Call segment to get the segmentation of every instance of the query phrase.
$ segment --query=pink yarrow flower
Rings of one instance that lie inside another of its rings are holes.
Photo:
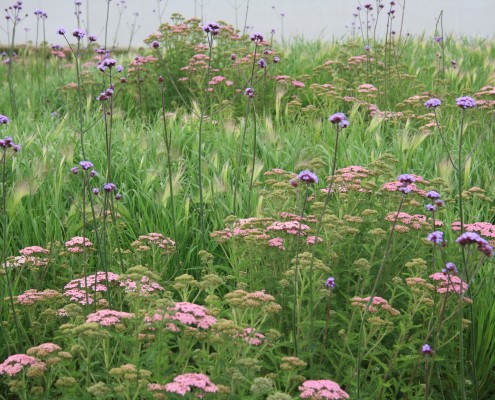
[[[0,375],[5,375],[14,376],[21,372],[25,366],[36,366],[42,369],[47,369],[44,363],[34,357],[24,354],[14,354],[6,359],[0,366]]]
[[[299,397],[303,399],[332,399],[337,400],[344,399],[348,399],[349,395],[343,390],[340,387],[337,383],[331,380],[307,380],[299,387],[300,395]]]
[[[197,373],[188,373],[176,376],[172,382],[164,386],[166,392],[175,393],[183,397],[187,393],[192,391],[197,398],[202,398],[208,393],[214,393],[218,391],[218,387],[210,381],[209,377],[203,374]]]

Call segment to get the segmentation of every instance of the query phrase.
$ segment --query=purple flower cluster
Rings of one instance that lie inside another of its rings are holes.
[[[344,128],[348,127],[350,123],[349,122],[345,114],[343,113],[338,112],[330,116],[328,119],[332,124],[337,124],[342,128]]]
[[[442,273],[443,273],[446,275],[456,275],[458,274],[458,270],[455,264],[451,262],[446,263],[446,264],[444,269],[442,269]]]
[[[433,351],[430,345],[428,344],[424,344],[422,347],[422,354],[425,355],[429,355],[429,356],[433,355]]]
[[[105,192],[111,192],[116,190],[116,186],[115,184],[110,182],[103,185],[103,188]]]
[[[403,193],[403,194],[407,194],[411,192],[411,187],[408,185],[410,185],[416,181],[416,179],[413,175],[409,174],[402,174],[396,179],[403,185],[397,189]]]
[[[160,47],[160,43],[159,42],[155,40],[156,41],[154,41],[149,45],[154,49],[158,49]]]
[[[461,97],[456,99],[456,103],[458,107],[465,109],[469,108],[473,108],[476,107],[476,102],[473,98],[466,96],[465,97]]]
[[[202,27],[202,28],[205,33],[209,33],[213,36],[215,36],[219,34],[220,32],[220,26],[218,23],[214,22],[210,22],[206,24]]]
[[[63,27],[61,27],[57,30],[57,34],[61,35],[65,35],[66,31],[67,30]]]
[[[34,15],[36,15],[36,17],[42,19],[46,19],[47,17],[47,13],[39,9],[34,11]]]
[[[325,285],[328,289],[334,289],[335,287],[335,279],[334,277],[330,277],[326,280]]]
[[[442,207],[444,206],[444,202],[440,199],[440,195],[438,192],[434,191],[430,191],[425,194],[425,198],[429,199],[434,201],[434,204],[428,204],[425,206],[427,211],[436,211],[437,207]]]
[[[441,244],[445,245],[445,241],[443,236],[444,236],[443,232],[439,231],[435,231],[435,232],[430,233],[427,238],[428,241],[430,241],[435,244]]]
[[[7,117],[1,114],[0,115],[0,125],[4,124],[8,124],[10,121],[11,120]]]
[[[114,88],[115,88],[113,84],[110,84],[110,86],[96,98],[99,101],[105,101],[112,97],[114,92]]]
[[[259,67],[263,69],[267,67],[267,63],[265,59],[261,58],[258,62],[259,63],[257,63]]]
[[[440,100],[436,98],[432,98],[430,99],[424,103],[424,106],[429,109],[434,109],[442,104]]]
[[[249,97],[250,99],[254,98],[254,89],[249,87],[245,89],[245,95]]]
[[[2,150],[5,151],[10,148],[11,149],[15,152],[17,153],[18,152],[21,150],[21,146],[19,144],[15,144],[12,140],[12,138],[8,136],[4,137],[6,138],[0,139],[0,149],[4,149]]]
[[[112,58],[108,57],[101,61],[98,65],[98,69],[102,72],[106,71],[107,68],[111,69],[111,68],[115,67],[116,72],[120,72],[124,69],[121,65],[117,65],[117,60],[116,60]]]
[[[455,241],[462,246],[474,244],[477,244],[478,250],[488,257],[492,257],[494,253],[493,247],[489,244],[487,240],[484,239],[474,232],[465,232]]]
[[[264,38],[263,38],[262,34],[258,33],[254,33],[250,35],[250,40],[257,44],[263,42]]]
[[[93,168],[94,165],[89,161],[84,161],[86,160],[82,161],[78,164],[84,169],[82,170],[87,170],[91,168]]]
[[[318,183],[318,177],[312,172],[308,170],[302,170],[298,175],[297,179],[308,184],[317,183]]]

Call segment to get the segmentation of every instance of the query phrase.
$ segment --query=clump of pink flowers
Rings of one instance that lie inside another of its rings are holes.
[[[93,245],[93,243],[89,241],[90,240],[84,237],[76,236],[71,239],[64,244],[67,249],[68,252],[73,253],[82,253],[84,250],[84,248],[91,248]]]
[[[332,400],[348,399],[349,395],[343,390],[340,387],[337,383],[331,380],[307,380],[299,387],[300,395],[299,397],[303,399],[312,399],[316,400],[325,399],[334,399]]]
[[[150,250],[152,246],[156,246],[162,250],[163,255],[174,253],[176,245],[174,241],[160,233],[150,233],[147,235],[142,235],[138,237],[138,239],[131,244],[134,247],[139,251],[146,251]]]
[[[64,296],[69,297],[70,301],[76,301],[83,305],[92,304],[94,301],[93,297],[96,292],[106,292],[109,288],[101,282],[107,283],[107,277],[108,279],[108,283],[119,283],[119,275],[109,272],[98,271],[94,274],[81,278],[70,281],[64,288]]]
[[[174,306],[168,307],[165,311],[157,310],[150,318],[149,316],[144,319],[145,323],[164,322],[166,323],[166,329],[176,332],[180,331],[179,330],[176,324],[178,323],[194,329],[200,328],[203,329],[208,329],[218,320],[209,314],[209,310],[203,306],[188,302],[178,302]]]
[[[401,312],[395,309],[389,304],[387,300],[381,297],[375,296],[372,300],[369,306],[369,312],[374,313],[378,312],[380,307],[383,311],[387,311],[390,315],[395,316],[399,315]],[[365,310],[370,300],[370,296],[364,298],[356,297],[352,298],[351,303],[354,307],[355,306],[359,307]]]
[[[135,316],[133,313],[122,312],[108,309],[103,309],[105,310],[100,310],[94,313],[89,314],[86,321],[88,323],[95,322],[103,326],[114,326],[119,323],[120,323],[122,319],[129,319]]]
[[[5,375],[14,376],[18,374],[26,367],[33,366],[43,370],[46,369],[45,364],[36,358],[25,354],[14,354],[6,359],[0,366],[0,375]]]
[[[165,391],[183,396],[189,392],[193,392],[197,398],[202,398],[208,393],[214,393],[218,391],[218,387],[210,381],[209,377],[203,374],[197,373],[188,373],[179,375],[174,378],[173,382],[169,383],[164,386]]]
[[[249,327],[244,329],[243,333],[236,335],[241,338],[247,343],[254,346],[260,346],[266,339],[266,337],[262,334],[258,332],[255,328],[251,328]]]

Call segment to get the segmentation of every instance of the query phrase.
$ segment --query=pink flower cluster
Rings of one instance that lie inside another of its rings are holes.
[[[142,276],[140,282],[135,281],[130,279],[125,280],[119,285],[125,287],[125,293],[138,293],[139,295],[146,296],[156,291],[164,291],[164,288],[154,281],[150,280],[150,278],[146,276]]]
[[[243,333],[236,336],[241,338],[247,343],[254,346],[260,346],[266,339],[266,338],[263,334],[259,333],[256,329],[248,327],[249,328],[245,328]]]
[[[337,191],[343,193],[345,193],[351,190],[361,192],[370,192],[370,190],[363,187],[363,179],[366,179],[372,176],[372,172],[366,168],[361,166],[350,166],[337,170],[334,178],[330,177],[325,178],[328,182],[333,180],[333,184],[331,190],[332,192]],[[322,193],[328,193],[328,188],[322,189]]]
[[[122,319],[129,319],[134,317],[134,313],[130,313],[112,310],[104,309],[105,310],[100,310],[94,313],[89,314],[86,321],[87,323],[94,322],[98,323],[102,326],[113,326],[121,322]]]
[[[419,214],[411,215],[407,213],[403,212],[389,212],[385,218],[385,220],[392,222],[394,222],[397,217],[397,220],[406,225],[407,225],[416,230],[418,230],[424,227],[428,227],[428,223],[426,221],[426,216]]]
[[[273,238],[268,241],[268,245],[271,247],[276,247],[281,250],[285,250],[285,248],[283,245],[283,238],[277,237]]]
[[[481,235],[490,238],[495,238],[495,225],[488,222],[476,222],[471,224],[464,224],[465,231],[477,232]],[[456,221],[451,224],[452,230],[456,231],[460,231],[461,227],[460,222]]]
[[[388,312],[391,316],[396,316],[400,314],[400,312],[392,307],[390,305],[387,300],[377,296],[374,296],[369,307],[369,313],[375,313],[379,311],[378,306],[383,310]],[[357,297],[351,298],[351,305],[359,307],[365,310],[370,300],[370,296],[364,298]]]
[[[441,294],[448,293],[454,293],[461,294],[465,293],[469,286],[457,276],[449,274],[445,274],[442,272],[438,272],[428,276],[433,280],[437,282],[439,286],[437,287],[436,291]]]
[[[41,369],[46,369],[45,364],[34,357],[24,354],[14,354],[6,359],[0,366],[0,375],[5,375],[14,376],[21,372],[25,366],[35,366]]]
[[[196,398],[203,398],[208,393],[214,393],[218,391],[218,387],[210,381],[209,377],[203,374],[197,373],[186,373],[175,377],[172,382],[165,385],[164,386],[160,385],[160,388],[164,388],[165,391],[183,396],[189,392],[193,392]],[[154,390],[152,388],[148,387],[150,390]]]
[[[109,288],[101,282],[107,283],[107,275],[104,271],[99,271],[94,274],[81,278],[70,281],[67,285],[64,286],[64,296],[69,297],[69,300],[78,302],[83,305],[92,304],[94,300],[92,297],[95,292],[106,292]],[[119,282],[119,275],[108,271],[108,283]]]
[[[304,236],[306,235],[305,231],[309,230],[311,228],[309,226],[301,223],[297,221],[289,221],[281,222],[277,221],[270,225],[267,229],[267,231],[273,230],[274,231],[282,231],[292,235],[297,235]]]
[[[155,312],[152,317],[145,317],[144,322],[146,323],[161,322],[166,322],[166,329],[176,332],[179,330],[174,322],[184,325],[194,329],[200,328],[203,329],[207,329],[213,325],[217,320],[215,317],[208,315],[208,309],[200,305],[188,302],[178,302],[173,307],[169,307],[163,312]]]
[[[391,182],[388,182],[383,184],[382,189],[388,191],[399,191],[399,187],[400,188],[404,186],[400,181],[395,181]],[[409,188],[411,193],[415,193],[423,197],[428,193],[424,190],[420,189],[413,183],[412,183],[408,185],[408,189]],[[415,180],[418,181],[420,180]]]
[[[85,247],[89,248],[93,246],[93,243],[89,241],[90,240],[84,237],[76,236],[69,240],[70,241],[65,242],[65,248],[66,246],[68,252],[73,253],[81,253],[83,252]]]
[[[25,306],[32,305],[36,303],[54,299],[62,297],[60,293],[56,291],[51,289],[47,289],[41,292],[35,289],[29,289],[22,294],[17,296],[17,303]]]
[[[21,255],[26,256],[37,255],[48,254],[51,252],[47,249],[45,249],[39,246],[32,246],[21,249],[19,252]]]
[[[147,235],[143,235],[139,236],[137,240],[132,243],[131,245],[139,250],[144,250],[147,246],[154,245],[158,247],[163,250],[163,255],[174,253],[176,244],[173,240],[167,237],[160,233],[150,233]]]
[[[299,397],[305,399],[315,399],[313,400],[330,399],[337,400],[344,399],[348,399],[349,395],[343,390],[340,387],[337,383],[331,380],[307,380],[299,387],[300,395]]]
[[[61,347],[53,343],[44,343],[37,346],[29,348],[26,353],[30,356],[34,356],[43,357],[55,352],[62,350]]]

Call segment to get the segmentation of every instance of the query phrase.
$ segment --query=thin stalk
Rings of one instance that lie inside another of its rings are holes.
[[[297,303],[299,280],[298,278],[299,274],[299,255],[300,239],[302,231],[301,230],[302,221],[304,217],[304,212],[309,192],[309,184],[307,184],[304,198],[301,210],[300,219],[299,223],[297,236],[296,241],[296,259],[294,271],[294,288],[292,322],[292,326],[294,341],[294,349],[295,355],[297,358],[299,353],[298,348],[298,334],[297,330],[298,320],[298,301]]]
[[[169,185],[171,204],[171,215],[174,235],[174,239],[178,244],[177,226],[175,212],[174,199],[173,180],[172,173],[171,150],[171,133],[167,128],[167,124],[165,104],[165,91],[163,81],[159,79],[160,83],[161,100],[162,106],[163,130],[163,138],[165,143],[167,154],[167,166],[169,178]],[[177,245],[175,254],[179,254],[178,246]]]
[[[360,366],[362,359],[362,343],[364,331],[364,324],[365,320],[369,313],[369,310],[375,296],[378,285],[380,282],[384,267],[386,261],[391,248],[392,240],[395,229],[402,206],[406,195],[404,194],[401,198],[397,212],[392,226],[388,238],[383,258],[380,265],[370,297],[365,309],[362,319],[359,332],[358,347],[358,351],[356,367],[357,371],[357,400],[361,399],[361,370]]]
[[[253,145],[252,166],[251,175],[249,188],[248,199],[248,212],[252,211],[251,210],[251,197],[254,179],[255,164],[256,158],[257,135],[256,120],[256,111],[255,106],[253,101]]]

